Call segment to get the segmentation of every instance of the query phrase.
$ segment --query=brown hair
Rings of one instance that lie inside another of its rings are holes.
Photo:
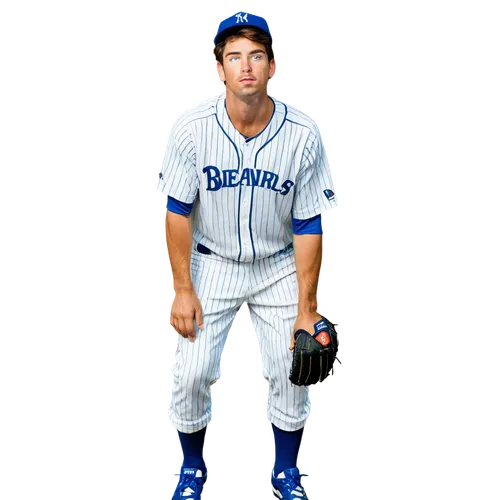
[[[228,33],[223,41],[216,45],[214,49],[214,53],[217,61],[223,66],[223,55],[225,47],[228,42],[240,37],[246,38],[250,41],[264,45],[269,62],[274,59],[274,55],[270,38],[264,31],[250,27],[237,27],[227,31]]]

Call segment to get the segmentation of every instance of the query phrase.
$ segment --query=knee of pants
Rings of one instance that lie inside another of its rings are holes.
[[[199,397],[200,394],[206,394],[209,390],[210,386],[216,382],[220,375],[219,371],[210,366],[210,363],[206,362],[201,362],[194,367],[185,367],[182,369],[174,369],[174,384],[179,392],[183,392],[188,397],[194,398]]]

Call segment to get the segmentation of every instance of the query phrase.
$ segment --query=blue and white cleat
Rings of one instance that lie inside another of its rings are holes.
[[[194,468],[187,468],[182,467],[179,481],[172,500],[201,500],[201,493],[203,489],[203,486],[207,478],[207,474],[203,475],[201,470]]]
[[[272,480],[273,494],[278,498],[284,500],[308,500],[307,494],[301,484],[300,479],[303,476],[308,476],[305,474],[300,474],[298,468],[289,468],[291,469],[286,469],[275,477],[273,470],[271,482]]]

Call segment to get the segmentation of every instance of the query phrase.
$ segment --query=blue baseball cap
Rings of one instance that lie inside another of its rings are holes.
[[[264,18],[247,13],[240,12],[221,22],[216,36],[214,40],[215,45],[221,42],[229,33],[227,32],[233,28],[244,27],[252,27],[257,28],[265,32],[270,38],[272,44],[272,37],[267,23]]]

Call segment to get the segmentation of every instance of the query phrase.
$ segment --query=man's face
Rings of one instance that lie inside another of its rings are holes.
[[[253,42],[245,38],[239,38],[226,44],[223,56],[223,66],[217,61],[217,68],[221,81],[226,81],[226,90],[233,93],[239,97],[250,97],[258,94],[267,88],[267,83],[270,77],[274,76],[275,68],[274,58],[270,63],[268,60],[264,45]]]

